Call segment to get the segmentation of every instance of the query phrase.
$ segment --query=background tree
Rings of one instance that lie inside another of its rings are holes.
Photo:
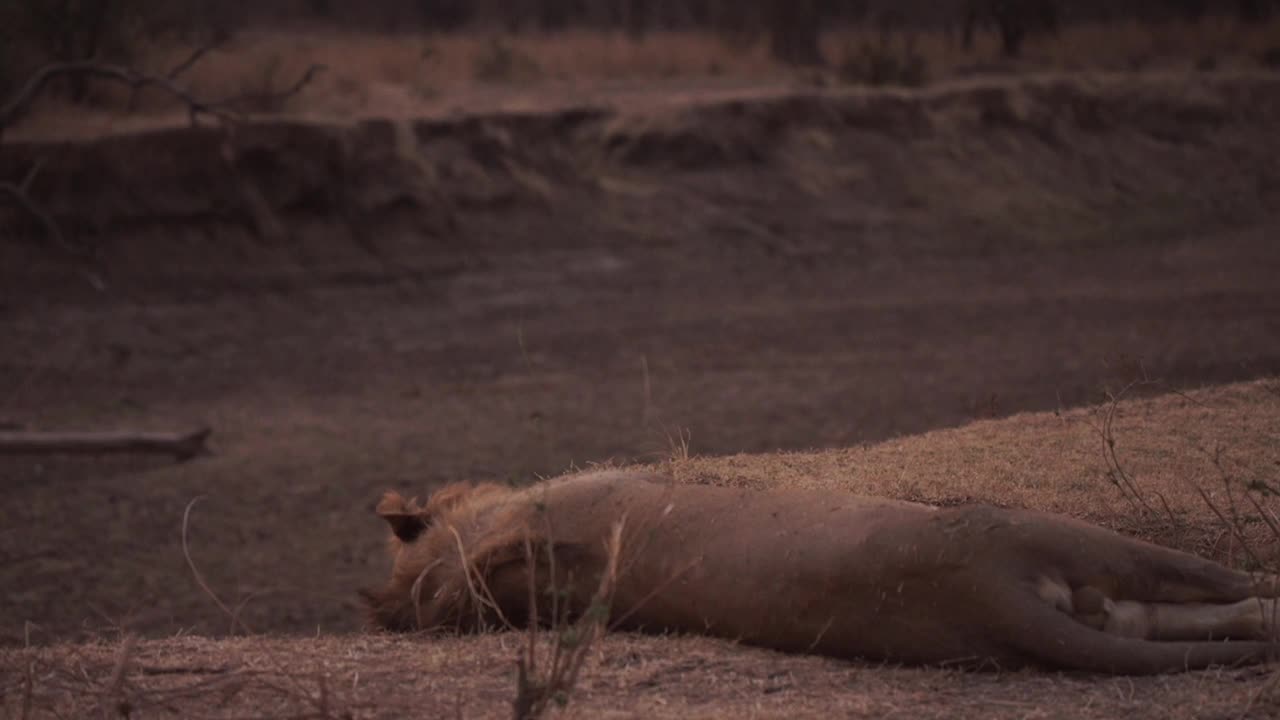
[[[1237,0],[1236,14],[1240,21],[1246,23],[1259,23],[1270,19],[1276,8],[1277,0]]]
[[[1012,58],[1020,56],[1026,39],[1033,34],[1053,34],[1059,29],[1060,15],[1057,0],[966,0],[962,13],[962,44],[967,49],[972,49],[976,31],[983,26],[993,26],[1000,35],[1002,55]]]
[[[819,0],[770,0],[770,11],[767,17],[770,33],[770,49],[775,58],[785,63],[795,65],[821,65],[826,63],[819,45],[822,16]]]
[[[149,35],[163,28],[171,28],[177,20],[177,10],[157,0],[0,0],[0,38],[3,42],[0,75],[7,71],[11,80],[7,83],[0,76],[0,89],[13,90],[13,78],[26,75],[35,67],[51,62],[67,63],[93,60],[127,64],[133,60],[140,43]],[[82,73],[64,79],[57,89],[65,91],[75,103],[87,100],[90,77]]]

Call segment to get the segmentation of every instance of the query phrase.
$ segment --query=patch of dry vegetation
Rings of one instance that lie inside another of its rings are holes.
[[[188,637],[130,643],[123,641],[0,651],[0,712],[6,717],[54,717],[129,717],[379,719],[418,717],[510,718],[520,634],[509,633],[461,638],[364,637],[211,639]],[[810,656],[786,655],[698,637],[652,637],[614,633],[591,650],[591,664],[568,708],[552,717],[736,718],[749,717],[883,717],[898,713],[920,718],[1016,718],[1053,716],[1070,707],[1070,717],[1086,719],[1123,717],[1183,720],[1213,716],[1261,720],[1280,711],[1280,696],[1265,670],[1221,670],[1178,676],[1115,678],[1030,672],[980,674],[949,670],[865,666]]]
[[[1021,717],[1053,714],[1069,706],[1075,718],[1273,717],[1280,709],[1280,676],[1268,669],[1222,670],[1152,678],[1101,678],[1035,672],[972,674],[934,669],[875,667],[804,656],[795,657],[704,638],[601,636],[602,623],[589,628],[564,627],[542,637],[510,632],[476,637],[365,636],[304,639],[262,637],[215,640],[187,636],[149,642],[132,639],[0,650],[0,705],[9,717],[127,716],[402,718],[407,712],[478,718],[510,716],[519,676],[527,694],[533,687],[551,690],[541,696],[562,700],[575,684],[555,685],[555,674],[531,683],[530,660],[547,647],[570,661],[559,676],[577,681],[566,716],[709,717],[878,717],[907,710],[914,717]],[[982,501],[1068,513],[1120,530],[1247,565],[1236,536],[1273,561],[1279,547],[1266,533],[1242,539],[1204,501],[1227,508],[1225,478],[1273,488],[1280,465],[1280,383],[1271,379],[1185,393],[1119,396],[1091,408],[1014,416],[864,447],[812,453],[696,458],[681,449],[669,461],[672,471],[688,480],[749,487],[820,487],[940,503]],[[1146,498],[1161,497],[1171,513],[1143,511],[1124,501],[1115,479],[1117,457],[1129,481]],[[1275,517],[1275,496],[1260,492],[1259,524]]]
[[[1148,395],[1053,413],[1027,413],[862,447],[811,453],[692,458],[678,462],[680,476],[703,482],[758,488],[824,488],[945,505],[981,502],[1060,513],[1084,519],[1133,535],[1213,558],[1237,567],[1253,564],[1241,543],[1245,538],[1273,568],[1280,559],[1280,547],[1267,522],[1278,509],[1275,495],[1259,483],[1274,488],[1280,471],[1280,400],[1275,379],[1189,392]],[[1237,510],[1252,517],[1242,535],[1223,523],[1219,513],[1233,501],[1228,493],[1235,493]],[[1112,450],[1132,484],[1133,492],[1118,486]],[[1243,497],[1249,487],[1266,509],[1260,512]],[[1130,499],[1134,492],[1152,507],[1136,507]]]
[[[277,93],[293,78],[316,64],[332,69],[306,93],[270,111],[329,117],[402,116],[492,104],[499,92],[503,103],[519,106],[521,92],[562,92],[568,99],[610,88],[664,87],[691,92],[720,88],[803,82],[912,85],[985,73],[1130,71],[1149,70],[1181,72],[1264,68],[1280,46],[1280,18],[1248,26],[1222,17],[1196,23],[1127,21],[1070,26],[1053,35],[1037,36],[1018,60],[1003,59],[994,33],[978,33],[973,50],[964,48],[956,32],[939,30],[885,32],[868,27],[829,31],[822,39],[823,52],[832,64],[831,69],[798,71],[773,59],[763,39],[732,37],[700,30],[656,31],[637,37],[621,32],[575,29],[554,33],[379,34],[328,29],[243,31],[219,47],[185,76],[192,93],[205,98]],[[125,107],[141,115],[170,112],[173,101],[159,93],[135,96],[109,86],[92,87],[87,108],[69,113],[65,98],[48,100],[27,123],[71,127],[91,121],[118,121]],[[160,39],[135,52],[143,68],[171,68],[192,52],[191,45]],[[869,56],[874,62],[902,64],[902,71],[849,70],[867,64]]]

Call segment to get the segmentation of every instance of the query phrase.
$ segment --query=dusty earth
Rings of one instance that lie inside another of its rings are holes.
[[[209,584],[255,633],[325,636],[358,628],[353,589],[378,581],[385,570],[373,500],[387,486],[417,494],[457,477],[522,482],[593,462],[660,461],[685,439],[698,455],[851,447],[987,417],[1088,404],[1139,376],[1161,380],[1143,394],[1280,374],[1280,76],[1223,74],[986,80],[910,93],[806,90],[490,113],[391,121],[259,120],[231,131],[174,127],[86,140],[8,139],[0,155],[0,176],[16,179],[41,162],[33,191],[67,230],[69,249],[52,243],[16,213],[0,211],[0,423],[37,429],[213,427],[215,456],[176,466],[163,459],[0,458],[5,495],[0,533],[0,644],[13,646],[114,637],[122,628],[150,637],[227,633],[229,620],[195,584],[181,549],[183,511],[193,499],[188,547]],[[1043,469],[1060,461],[1038,433],[1018,435],[1031,464],[993,465],[986,434],[955,446],[911,444],[883,463],[895,481],[872,491],[931,498],[918,476],[945,467],[934,495],[1048,506],[1214,555],[1232,554],[1207,517],[1180,528],[1133,516],[1103,478],[1096,440],[1083,429],[1077,459],[1050,478]],[[993,678],[879,671],[714,647],[715,662],[823,668],[814,682],[939,683],[938,713],[968,685],[999,686]],[[1235,676],[1095,686],[1109,701],[1142,705],[1170,681],[1186,692],[1222,681],[1221,707],[1237,713],[1254,685]],[[1166,469],[1214,452],[1200,429],[1163,454]],[[739,680],[713,692],[706,713],[752,708]],[[1249,423],[1222,443],[1262,432],[1242,461],[1258,461],[1278,438]],[[1038,483],[1039,501],[987,480],[998,467],[1021,469],[1009,482]],[[1071,681],[1026,677],[1050,697],[1079,697]],[[285,658],[312,653],[302,641],[266,640]],[[625,638],[679,666],[680,649]],[[493,654],[495,690],[508,687],[509,658]],[[1006,708],[1009,716],[1063,712],[1050,703]],[[787,455],[742,465],[788,474]],[[118,646],[49,651],[91,653],[108,666]],[[416,647],[380,639],[330,640],[400,649]],[[184,642],[141,646],[138,652],[174,653]],[[5,674],[6,703],[22,683]],[[806,703],[828,691],[802,685]]]
[[[1203,487],[1221,511],[1231,516],[1222,477],[1278,483],[1280,472],[1280,381],[1268,380],[1121,403],[1112,426],[1122,464],[1145,498],[1163,497],[1178,521],[1134,511],[1109,484],[1097,430],[1107,408],[1019,415],[862,447],[815,452],[677,459],[662,466],[680,480],[757,487],[824,487],[949,503],[980,500],[1067,512],[1237,565],[1250,565],[1238,541],[1226,531],[1194,488]],[[134,716],[315,718],[509,717],[515,692],[514,661],[525,649],[526,636],[512,633],[463,638],[379,635],[263,636],[211,639],[181,634],[157,640],[124,641],[116,630],[87,643],[0,648],[0,707],[12,717],[41,716],[81,717],[127,709]],[[1114,718],[1272,718],[1280,711],[1280,676],[1275,668],[1227,669],[1150,678],[1118,678],[1030,671],[976,673],[860,664],[770,652],[707,638],[612,635],[595,647],[565,714],[570,717],[735,717]],[[1280,562],[1280,546],[1252,512],[1238,526],[1268,567]],[[1280,508],[1262,498],[1271,513]]]

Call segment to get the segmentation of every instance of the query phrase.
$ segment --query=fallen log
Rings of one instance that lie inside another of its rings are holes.
[[[126,453],[172,455],[176,461],[186,461],[198,456],[210,454],[206,442],[212,431],[206,427],[186,433],[146,432],[66,432],[0,431],[0,455],[34,454],[39,455],[70,454],[121,454]]]

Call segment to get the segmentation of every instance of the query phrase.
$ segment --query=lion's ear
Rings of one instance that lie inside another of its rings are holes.
[[[408,502],[396,492],[388,491],[377,505],[376,512],[379,516],[386,520],[397,538],[405,543],[412,542],[429,526],[429,516],[417,506],[416,499]]]

